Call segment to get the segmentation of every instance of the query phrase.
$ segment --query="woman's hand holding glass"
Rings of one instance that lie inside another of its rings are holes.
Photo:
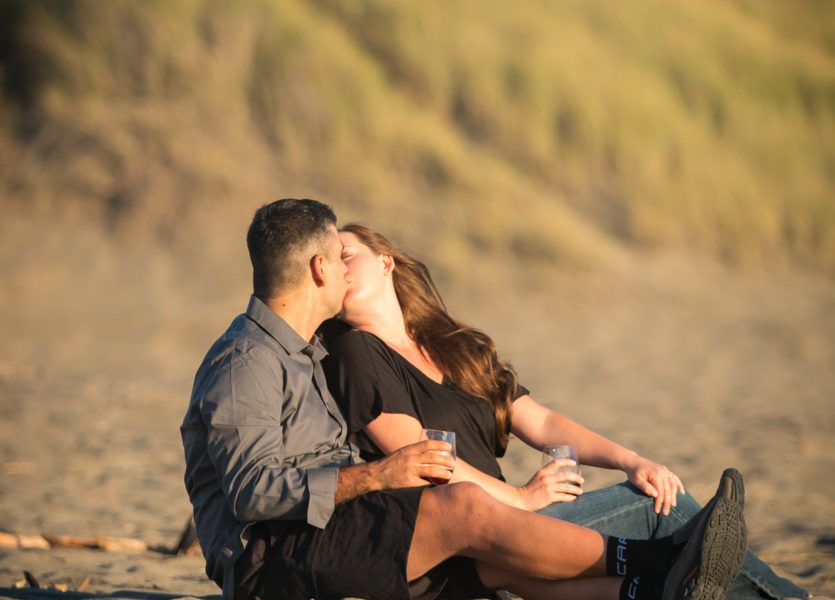
[[[519,488],[523,503],[531,511],[535,511],[556,502],[573,502],[583,493],[582,486],[584,480],[578,471],[577,461],[569,458],[555,458],[540,468],[527,484]]]

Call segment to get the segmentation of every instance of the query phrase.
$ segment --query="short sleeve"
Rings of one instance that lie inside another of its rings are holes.
[[[345,416],[350,435],[360,432],[383,412],[406,414],[419,419],[418,413],[409,393],[400,366],[396,365],[391,350],[379,338],[367,333],[354,330],[341,334],[329,343],[329,355],[323,363],[329,388]]]
[[[519,383],[517,383],[515,392],[513,396],[513,401],[517,400],[521,397],[530,394],[530,390],[523,385]]]

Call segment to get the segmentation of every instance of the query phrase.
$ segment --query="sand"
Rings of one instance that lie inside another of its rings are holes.
[[[708,498],[723,467],[733,465],[745,474],[748,494],[746,508],[752,548],[777,569],[822,597],[835,595],[835,285],[822,277],[795,272],[746,274],[672,259],[643,262],[614,275],[564,279],[557,283],[558,295],[529,294],[519,289],[477,302],[463,290],[451,290],[448,300],[457,314],[491,332],[537,399],[675,470],[698,499]],[[189,313],[188,305],[169,307],[156,327],[169,328],[177,322],[178,344],[161,335],[154,346],[138,339],[135,348],[86,314],[88,334],[67,339],[51,337],[48,328],[33,330],[24,345],[33,349],[33,340],[85,360],[38,362],[36,352],[16,353],[13,339],[4,339],[0,360],[0,532],[122,536],[173,545],[191,511],[182,483],[183,462],[178,429],[188,398],[194,368],[212,340],[247,301],[245,289],[229,292],[230,301]],[[0,550],[0,597],[32,598],[34,591],[12,588],[30,570],[44,586],[65,583],[72,589],[88,576],[91,583],[82,597],[153,599],[217,595],[220,591],[204,576],[202,558],[65,550]],[[511,482],[523,483],[536,469],[540,457],[514,441],[502,465]],[[587,490],[621,479],[619,474],[586,468]],[[106,355],[134,351],[144,355],[128,369]],[[14,319],[13,303],[6,302],[3,319]]]

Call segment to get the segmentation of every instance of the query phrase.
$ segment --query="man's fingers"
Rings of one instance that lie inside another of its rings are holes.
[[[407,448],[417,452],[427,452],[429,451],[444,452],[451,453],[452,447],[450,443],[439,440],[424,440],[406,447]]]
[[[448,470],[453,470],[455,466],[455,458],[447,452],[441,451],[430,451],[425,453],[420,454],[417,458],[420,464],[439,466]]]
[[[424,464],[419,470],[420,477],[436,484],[446,482],[452,477],[452,470],[439,466]]]
[[[454,468],[455,464],[455,459],[451,454],[452,447],[449,443],[435,440],[425,440],[407,447],[408,450],[407,455],[413,457],[418,463],[423,464],[438,465],[450,469]]]

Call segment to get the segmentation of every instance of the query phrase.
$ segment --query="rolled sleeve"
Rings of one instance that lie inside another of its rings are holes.
[[[308,484],[307,489],[309,496],[307,514],[307,521],[310,525],[320,528],[324,528],[333,513],[335,505],[335,498],[338,476],[338,468],[321,468],[308,470]]]

